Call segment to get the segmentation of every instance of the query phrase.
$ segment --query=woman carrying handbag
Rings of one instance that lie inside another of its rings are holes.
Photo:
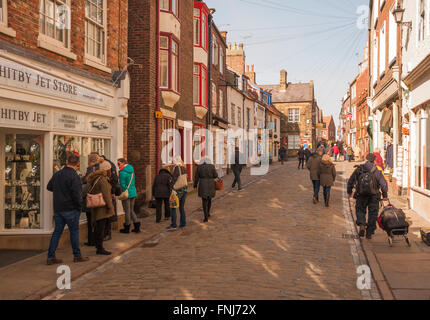
[[[132,221],[135,228],[131,232],[139,233],[141,224],[138,219],[136,215],[134,210],[135,200],[137,196],[137,193],[135,185],[135,178],[134,169],[132,165],[128,164],[124,158],[118,159],[119,175],[119,180],[123,193],[117,198],[122,201],[122,203],[124,210],[125,214],[125,218],[124,229],[119,230],[122,233],[130,233],[130,227]]]
[[[91,223],[94,228],[94,238],[97,250],[96,254],[105,255],[109,255],[112,253],[105,250],[103,246],[103,242],[105,234],[105,228],[107,227],[108,219],[114,215],[114,208],[111,193],[111,185],[109,181],[111,173],[111,165],[106,161],[99,165],[99,169],[89,174],[86,181],[90,184],[90,188],[88,192],[86,202],[87,206],[91,211]]]

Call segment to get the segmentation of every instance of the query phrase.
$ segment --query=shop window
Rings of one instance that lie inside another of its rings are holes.
[[[5,157],[5,176],[4,225],[5,229],[41,229],[41,219],[40,215],[41,211],[40,205],[41,185],[41,159],[42,137],[38,135],[16,134],[6,134]]]
[[[66,164],[66,160],[70,154],[74,153],[80,157],[80,166],[77,172],[80,176],[85,176],[88,165],[88,157],[93,151],[108,158],[110,157],[110,140],[106,139],[85,137],[67,136],[63,136],[55,135],[53,143],[54,149],[54,157],[53,159],[54,173],[62,169]],[[114,162],[115,159],[108,159]]]
[[[85,53],[103,64],[107,63],[106,62],[106,31],[107,27],[106,10],[106,0],[85,0]]]
[[[160,37],[160,49],[159,68],[160,88],[177,92],[179,91],[179,51],[178,42],[173,39],[172,35],[164,35]]]
[[[288,149],[291,150],[298,150],[300,147],[300,136],[298,135],[289,135],[288,138]]]
[[[63,0],[40,0],[39,23],[39,29],[40,33],[50,38],[54,39],[60,43],[66,48],[70,48],[70,27],[69,29],[70,16],[69,1]]]

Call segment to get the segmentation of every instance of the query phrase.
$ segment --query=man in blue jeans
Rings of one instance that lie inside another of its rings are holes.
[[[82,257],[79,247],[79,219],[82,208],[82,188],[81,181],[76,171],[79,166],[79,157],[75,154],[70,154],[66,161],[66,166],[61,170],[55,173],[47,185],[47,190],[53,192],[54,204],[54,216],[55,228],[51,238],[48,254],[47,265],[63,263],[61,259],[57,259],[55,255],[59,240],[63,232],[65,225],[67,225],[69,229],[71,243],[73,250],[74,262],[82,262],[90,260],[86,257]]]

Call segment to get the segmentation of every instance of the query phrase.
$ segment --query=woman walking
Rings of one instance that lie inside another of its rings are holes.
[[[179,200],[180,223],[179,227],[183,229],[186,225],[186,216],[184,208],[187,194],[188,179],[187,176],[187,170],[180,156],[176,156],[174,160],[174,166],[172,170],[173,182],[174,185],[173,188],[176,192]],[[173,231],[177,230],[177,219],[176,208],[171,208],[171,224],[168,228],[168,231]]]
[[[197,168],[194,181],[194,188],[198,188],[198,196],[202,199],[202,203],[204,214],[204,222],[208,222],[208,218],[210,217],[211,201],[215,196],[216,192],[215,181],[214,179],[218,178],[218,175],[214,166],[209,158],[203,158]]]
[[[110,179],[111,171],[111,165],[106,160],[99,164],[99,170],[94,171],[88,175],[87,180],[90,185],[89,192],[87,193],[94,195],[101,193],[104,201],[106,205],[99,207],[91,208],[91,222],[94,229],[94,236],[95,244],[97,249],[96,253],[100,255],[110,255],[111,252],[105,250],[103,246],[103,242],[105,234],[105,228],[107,227],[108,219],[114,215],[114,208],[112,200]]]
[[[128,199],[122,200],[122,203],[125,214],[125,218],[124,229],[119,230],[122,233],[130,233],[130,228],[132,222],[134,226],[132,232],[139,233],[141,224],[138,219],[136,215],[134,210],[135,200],[137,196],[137,193],[135,185],[135,175],[133,166],[129,164],[124,158],[120,158],[117,163],[119,168],[119,182],[121,186],[123,192],[128,191]]]
[[[330,194],[331,188],[334,184],[336,176],[336,170],[331,158],[329,155],[324,155],[321,161],[319,173],[320,177],[320,183],[323,188],[323,192],[325,201],[325,206],[329,208]]]

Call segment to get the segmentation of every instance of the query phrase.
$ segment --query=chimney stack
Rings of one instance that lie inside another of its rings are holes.
[[[287,71],[284,69],[283,68],[280,72],[280,91],[286,91],[287,87]]]
[[[227,41],[227,31],[220,31],[220,33],[225,42]]]
[[[248,66],[247,64],[246,69],[245,75],[249,78],[251,82],[256,83],[256,73],[254,71],[254,65],[251,65],[251,69],[249,65]]]

